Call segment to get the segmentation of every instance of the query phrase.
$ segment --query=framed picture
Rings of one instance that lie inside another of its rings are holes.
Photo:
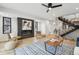
[[[32,30],[32,21],[28,20],[22,20],[22,30]]]
[[[6,34],[11,33],[11,18],[7,17],[3,17],[3,34]]]

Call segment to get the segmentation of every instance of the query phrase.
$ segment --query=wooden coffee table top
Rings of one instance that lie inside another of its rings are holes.
[[[47,43],[48,45],[53,46],[58,46],[62,43],[64,39],[62,37],[51,34],[50,33],[47,37],[48,39],[52,39],[50,40],[48,40]],[[53,39],[55,40],[53,42],[52,38]]]
[[[57,40],[59,41],[55,41],[51,42],[53,41],[48,41],[47,44],[51,46],[58,46],[62,43],[60,42],[63,42],[63,40]]]

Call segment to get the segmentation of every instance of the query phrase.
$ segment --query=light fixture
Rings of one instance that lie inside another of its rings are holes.
[[[48,13],[51,9],[51,8],[50,6],[47,11]]]
[[[76,8],[77,11],[79,8]]]
[[[51,8],[47,8],[50,10],[51,10]]]

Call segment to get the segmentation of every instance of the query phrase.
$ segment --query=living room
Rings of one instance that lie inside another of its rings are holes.
[[[78,50],[79,52],[79,46],[78,48],[79,44],[79,12],[78,14],[79,7],[78,9],[79,4],[75,3],[44,3],[0,3],[0,54],[3,55],[77,55],[79,54]]]

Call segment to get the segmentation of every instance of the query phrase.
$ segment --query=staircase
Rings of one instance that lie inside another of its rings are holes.
[[[76,30],[79,29],[79,25],[76,25],[74,22],[70,21],[69,20],[62,17],[58,17],[59,20],[62,21],[64,24],[66,24],[69,28],[67,30],[65,29],[65,30],[63,28],[64,32],[62,31],[61,32],[63,32],[63,33],[60,34],[60,36],[62,36],[62,37],[70,33],[74,32]],[[66,31],[65,30],[66,30]]]

